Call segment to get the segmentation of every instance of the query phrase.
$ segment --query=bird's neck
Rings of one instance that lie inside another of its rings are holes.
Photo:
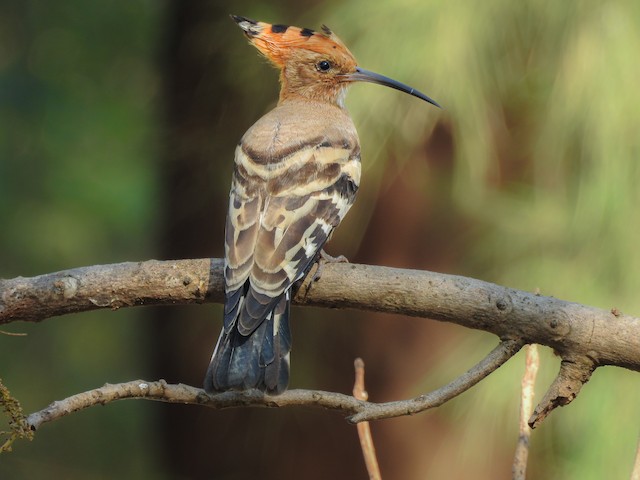
[[[281,104],[290,99],[302,99],[334,105],[343,109],[345,108],[345,99],[347,91],[347,84],[341,83],[327,84],[315,82],[311,82],[306,79],[296,75],[290,75],[284,68],[280,76],[281,89],[278,103]]]

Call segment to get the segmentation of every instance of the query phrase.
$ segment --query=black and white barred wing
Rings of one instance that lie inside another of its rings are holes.
[[[285,389],[291,343],[288,320],[291,285],[306,274],[317,254],[346,214],[355,198],[360,176],[359,150],[342,141],[337,146],[325,139],[317,139],[277,157],[281,160],[267,162],[248,148],[238,147],[226,229],[226,244],[224,329],[213,357],[213,390],[233,388],[261,388],[276,393]]]

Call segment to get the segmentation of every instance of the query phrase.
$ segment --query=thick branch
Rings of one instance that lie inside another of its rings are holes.
[[[353,264],[336,263],[324,265],[321,279],[308,289],[309,277],[294,300],[296,304],[340,308],[348,308],[402,314],[439,320],[493,333],[502,338],[515,338],[552,347],[562,356],[584,357],[596,365],[614,365],[640,371],[640,319],[621,314],[616,310],[608,311],[509,288],[470,278],[422,271]],[[19,320],[38,321],[57,315],[103,308],[117,309],[130,306],[219,302],[223,299],[222,259],[198,259],[197,260],[151,261],[86,267],[33,277],[0,280],[0,325]]]
[[[125,263],[84,267],[29,278],[19,277],[8,280],[0,279],[0,325],[18,320],[37,322],[53,316],[105,308],[115,309],[143,305],[162,305],[200,303],[207,301],[219,302],[223,299],[222,260],[199,259],[195,260],[129,262]]]

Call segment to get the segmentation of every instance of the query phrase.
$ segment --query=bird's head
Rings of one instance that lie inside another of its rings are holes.
[[[281,71],[280,79],[282,85],[280,102],[291,96],[299,96],[343,106],[347,87],[353,82],[360,81],[369,82],[391,87],[422,99],[436,106],[440,107],[436,102],[413,88],[389,78],[360,68],[352,54],[337,36],[325,25],[320,32],[305,28],[265,23],[238,16],[232,15],[232,19],[238,24],[252,44]]]

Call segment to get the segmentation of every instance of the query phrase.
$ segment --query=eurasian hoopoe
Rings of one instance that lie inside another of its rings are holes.
[[[340,223],[354,201],[360,180],[360,149],[358,135],[344,104],[347,87],[355,81],[371,82],[397,89],[438,106],[436,102],[412,88],[391,79],[360,68],[346,46],[325,25],[320,32],[304,28],[260,22],[237,16],[232,16],[252,44],[280,70],[281,90],[277,106],[259,120],[245,133],[236,150],[225,237],[225,291],[224,324],[203,384],[208,392],[255,388],[274,394],[282,393],[288,386],[291,343],[289,316],[292,284],[305,276],[333,231]]]

